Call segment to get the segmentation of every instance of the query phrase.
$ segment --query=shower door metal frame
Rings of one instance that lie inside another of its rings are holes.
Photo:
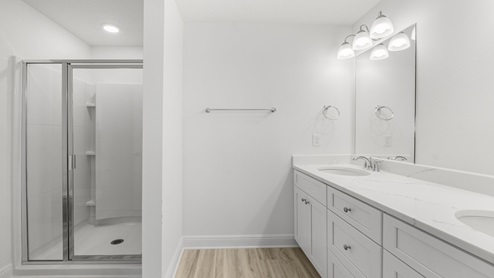
[[[74,215],[74,172],[73,165],[74,161],[73,110],[72,104],[73,94],[73,69],[143,69],[143,60],[24,60],[22,67],[22,140],[21,144],[22,196],[21,204],[22,224],[22,264],[29,264],[37,265],[50,264],[92,264],[96,263],[109,264],[132,264],[141,263],[143,255],[98,255],[78,256],[74,254],[74,225],[73,221]],[[62,192],[63,242],[63,260],[29,260],[29,236],[27,182],[27,98],[27,79],[28,65],[40,65],[44,64],[51,65],[62,65],[62,146],[63,160],[62,164],[63,170]]]

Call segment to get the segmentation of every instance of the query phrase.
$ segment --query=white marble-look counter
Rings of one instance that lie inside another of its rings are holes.
[[[370,176],[344,176],[327,173],[317,170],[322,167],[345,167],[357,169],[363,169],[358,166],[350,164],[324,164],[314,165],[294,164],[294,169],[306,174],[318,180],[367,203],[386,213],[412,225],[468,252],[494,265],[494,237],[485,234],[474,230],[461,222],[455,217],[455,213],[462,210],[481,210],[494,211],[494,197],[448,186],[384,172],[376,172],[368,171]]]

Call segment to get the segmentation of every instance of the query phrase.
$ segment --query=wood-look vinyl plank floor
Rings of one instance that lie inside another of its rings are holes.
[[[257,249],[215,249],[193,250],[185,250],[180,261],[177,273],[176,278],[320,278],[320,276],[300,248],[261,248]]]

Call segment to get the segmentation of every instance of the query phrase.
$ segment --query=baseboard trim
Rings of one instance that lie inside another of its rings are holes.
[[[0,278],[12,278],[13,276],[13,266],[10,264],[5,266],[1,268],[0,269]]]
[[[181,260],[184,248],[184,241],[183,237],[182,237],[179,242],[173,256],[168,268],[168,269],[165,275],[165,278],[173,278],[175,277],[178,270],[179,264]]]
[[[279,234],[275,235],[234,235],[212,236],[184,236],[183,243],[184,249],[207,249],[230,248],[269,248],[292,247],[296,247],[298,246],[294,238],[293,234]]]

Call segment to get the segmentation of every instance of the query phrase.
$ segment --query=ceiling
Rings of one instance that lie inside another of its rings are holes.
[[[184,20],[188,21],[211,22],[253,22],[276,23],[299,23],[349,25],[354,23],[369,10],[381,0],[206,0],[176,0]],[[92,46],[143,46],[143,0],[22,0],[87,43]],[[110,34],[102,30],[102,24],[106,23],[114,24],[120,27],[120,34]]]
[[[22,0],[87,43],[92,46],[142,46],[143,42],[143,0]],[[102,29],[102,25],[107,23],[116,25],[120,28],[120,32],[116,34],[111,34],[106,32]]]
[[[206,0],[176,0],[182,15],[185,21],[192,21],[215,22],[221,21],[225,22],[257,22],[290,23],[303,23],[324,24],[347,25],[353,24],[369,10],[381,0]]]

